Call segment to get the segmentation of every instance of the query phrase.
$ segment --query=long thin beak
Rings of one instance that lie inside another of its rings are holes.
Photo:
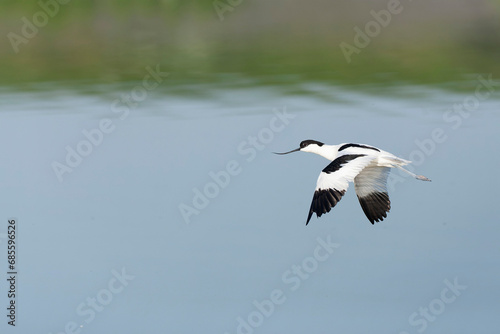
[[[274,154],[281,155],[292,153],[298,151],[300,151],[300,148],[297,148],[297,149],[287,152],[281,153],[273,152]]]

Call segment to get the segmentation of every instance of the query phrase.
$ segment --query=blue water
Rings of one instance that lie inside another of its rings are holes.
[[[0,281],[1,333],[472,333],[491,333],[498,329],[500,256],[497,191],[500,187],[498,165],[500,86],[477,98],[475,92],[453,93],[434,88],[411,86],[388,89],[357,89],[308,83],[297,94],[278,88],[191,86],[191,95],[157,90],[127,106],[120,100],[131,88],[88,87],[88,90],[54,87],[22,92],[5,89],[0,91],[1,181],[0,260],[3,275],[7,276],[7,219],[17,218],[17,268],[16,329],[7,324],[7,279]],[[294,150],[303,139],[316,139],[327,143],[356,142],[370,144],[415,162],[414,171],[432,179],[432,183],[418,181],[393,171],[389,186],[392,208],[386,220],[372,226],[364,215],[352,187],[335,209],[304,226],[318,173],[329,163],[323,158],[302,152],[280,157],[270,153]]]

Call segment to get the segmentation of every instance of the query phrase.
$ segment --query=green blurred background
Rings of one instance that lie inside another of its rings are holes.
[[[142,79],[146,67],[161,64],[162,70],[170,72],[173,78],[187,83],[220,81],[234,74],[241,75],[259,84],[290,84],[306,81],[318,81],[344,85],[359,84],[436,84],[458,89],[476,74],[492,74],[494,79],[500,75],[500,0],[481,0],[401,1],[402,12],[392,16],[390,23],[371,39],[370,44],[347,62],[339,46],[342,41],[353,45],[356,26],[364,30],[365,24],[374,20],[370,12],[384,10],[391,1],[321,0],[306,1],[292,0],[237,0],[203,1],[187,0],[139,1],[113,0],[87,1],[71,0],[62,5],[55,0],[25,2],[2,0],[0,13],[2,41],[0,45],[0,85],[16,85],[51,81],[105,83]],[[21,36],[26,20],[39,24],[38,32],[15,47],[12,42],[14,34]],[[54,16],[41,14],[43,7],[50,8]],[[215,7],[226,8],[221,19]]]

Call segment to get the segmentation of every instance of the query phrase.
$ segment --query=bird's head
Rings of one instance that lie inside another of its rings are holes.
[[[282,155],[287,154],[298,151],[316,153],[320,150],[320,147],[324,145],[323,143],[315,140],[305,140],[300,143],[300,147],[291,151],[282,153],[278,153],[274,152],[276,154]]]

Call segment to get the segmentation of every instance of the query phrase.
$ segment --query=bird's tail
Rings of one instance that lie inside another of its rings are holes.
[[[411,161],[407,160],[394,156],[383,156],[378,160],[380,161],[384,164],[386,164],[391,167],[399,166],[403,166],[407,165],[411,163]]]
[[[379,159],[379,164],[381,161],[383,165],[390,167],[397,168],[405,172],[415,178],[419,180],[426,181],[431,181],[430,179],[422,175],[417,175],[407,170],[402,167],[411,163],[411,161],[407,160],[391,155],[389,156],[384,156],[380,158]]]

